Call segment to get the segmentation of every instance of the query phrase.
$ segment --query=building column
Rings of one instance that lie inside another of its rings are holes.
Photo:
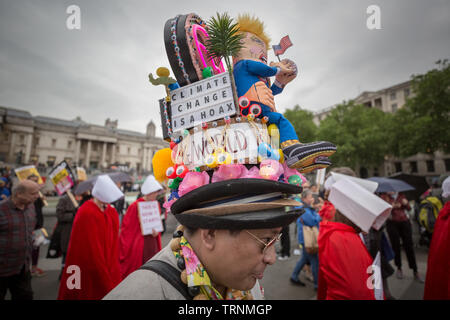
[[[30,133],[31,134],[27,134],[26,140],[26,144],[25,153],[24,163],[27,164],[29,163],[30,159],[32,144],[33,135]]]
[[[16,141],[16,136],[18,135],[14,132],[11,132],[11,139],[9,152],[8,157],[10,163],[15,163],[15,157],[14,159],[15,154],[14,153]]]
[[[79,160],[80,162],[80,156],[81,144],[81,140],[76,140],[76,144],[75,157],[75,162],[78,167],[80,165]]]
[[[114,164],[116,161],[116,151],[117,147],[116,144],[113,143],[111,146],[111,164]]]
[[[142,171],[146,170],[146,162],[147,150],[143,145],[142,147],[142,152],[141,169]]]
[[[91,144],[92,144],[91,140],[88,140],[87,147],[86,157],[85,162],[86,169],[89,169],[90,165],[90,160],[91,148]]]
[[[153,172],[152,163],[152,159],[154,154],[154,150],[150,148],[148,151],[148,161],[147,166],[148,164],[148,170],[152,172]]]
[[[106,166],[106,152],[107,144],[105,141],[103,144],[103,147],[101,159],[101,164],[100,166],[105,168]]]

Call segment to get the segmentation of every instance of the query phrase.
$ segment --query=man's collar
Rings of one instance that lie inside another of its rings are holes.
[[[185,262],[186,269],[187,275],[187,282],[188,287],[197,286],[202,286],[201,292],[207,296],[211,300],[231,300],[229,299],[238,300],[243,300],[248,296],[249,292],[240,291],[228,288],[224,298],[214,287],[206,270],[199,259],[191,246],[187,240],[183,235],[180,242],[181,249]],[[176,257],[177,257],[177,253],[173,252]]]
[[[12,198],[9,198],[8,201],[9,204],[11,209],[17,209],[15,210],[25,211],[28,207],[30,205],[24,205],[23,209],[17,206],[15,202],[14,202]]]

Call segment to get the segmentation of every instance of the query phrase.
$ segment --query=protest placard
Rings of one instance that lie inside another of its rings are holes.
[[[141,227],[142,235],[147,235],[152,234],[152,230],[154,229],[158,232],[163,232],[163,225],[162,225],[160,209],[158,201],[146,201],[144,202],[138,202],[138,213]]]
[[[79,181],[83,181],[87,180],[87,175],[85,169],[82,167],[78,167],[76,168],[76,172],[78,180]]]
[[[318,187],[319,190],[320,188],[320,186],[323,185],[325,180],[326,168],[321,168],[323,169],[318,169],[316,172],[316,184]]]
[[[27,180],[29,176],[34,175],[38,176],[38,184],[42,186],[45,182],[42,178],[34,165],[30,165],[28,166],[17,168],[15,169],[15,173],[19,181]],[[44,204],[44,206],[48,206],[48,202],[44,199],[43,193],[39,192],[39,195],[42,200]]]
[[[35,175],[39,177],[38,184],[42,185],[45,183],[44,182],[39,173],[34,165],[28,165],[30,166],[26,166],[14,169],[17,177],[20,181],[26,180],[30,175]]]
[[[66,192],[76,208],[78,204],[70,190],[74,185],[75,178],[67,162],[66,161],[62,161],[54,168],[52,170],[49,174],[50,179],[54,185],[58,195],[62,196]]]

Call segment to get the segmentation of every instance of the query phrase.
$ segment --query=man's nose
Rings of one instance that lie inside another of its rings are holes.
[[[271,245],[273,246],[268,247],[265,252],[264,257],[264,262],[267,264],[271,265],[275,263],[276,261],[276,252],[275,245]]]

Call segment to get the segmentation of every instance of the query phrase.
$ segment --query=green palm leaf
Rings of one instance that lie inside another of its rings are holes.
[[[231,71],[231,65],[230,56],[236,55],[243,47],[241,40],[243,38],[243,34],[239,33],[237,23],[234,23],[232,18],[226,13],[222,14],[216,13],[217,17],[213,17],[207,22],[209,38],[206,42],[206,47],[209,53],[210,58],[224,58],[229,71]]]

